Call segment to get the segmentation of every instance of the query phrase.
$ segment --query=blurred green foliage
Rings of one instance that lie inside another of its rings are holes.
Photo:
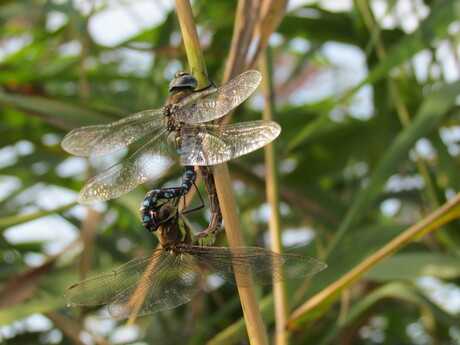
[[[60,148],[60,140],[73,127],[108,122],[144,109],[161,107],[167,96],[167,84],[175,71],[187,68],[175,10],[155,2],[138,2],[143,6],[156,6],[164,17],[128,38],[108,45],[96,33],[109,37],[126,23],[114,17],[114,9],[120,9],[131,22],[141,22],[138,12],[122,1],[88,3],[82,1],[4,1],[0,5],[0,179],[1,187],[0,212],[0,283],[0,337],[5,344],[94,343],[159,344],[246,344],[246,335],[236,289],[225,284],[209,293],[203,292],[186,306],[137,319],[135,326],[125,327],[123,320],[110,321],[99,319],[97,309],[79,311],[64,307],[60,293],[80,279],[81,261],[89,260],[90,276],[115,267],[155,247],[158,241],[143,229],[138,219],[138,207],[148,187],[177,183],[182,169],[175,166],[167,176],[98,208],[91,223],[84,206],[74,206],[75,195],[85,180],[116,160],[85,160],[72,158]],[[460,6],[456,0],[401,1],[355,2],[346,9],[331,9],[321,2],[289,10],[271,42],[277,111],[276,118],[283,130],[276,143],[279,154],[283,230],[294,240],[311,227],[316,235],[311,244],[297,243],[293,252],[325,258],[330,268],[313,279],[306,293],[301,281],[287,283],[292,309],[326,287],[459,192],[460,115],[458,103],[460,64]],[[459,304],[459,222],[455,220],[382,262],[348,290],[341,301],[327,306],[292,331],[292,344],[453,344],[460,341]],[[263,150],[229,163],[247,245],[264,246],[267,232],[263,170]],[[217,83],[223,74],[232,36],[236,2],[194,1],[194,8],[209,74]],[[260,119],[261,98],[255,97],[238,108],[232,121]],[[270,287],[259,287],[258,291],[268,332],[273,332],[273,309]],[[81,247],[64,247],[77,238],[84,226],[94,227],[94,244],[81,260]],[[198,231],[207,227],[205,212],[195,212],[188,218]],[[445,293],[444,303],[435,302],[425,284],[428,275],[438,295]],[[103,13],[112,14],[111,26],[95,28]],[[22,231],[28,231],[20,243],[15,241]],[[223,237],[217,245],[226,245]]]

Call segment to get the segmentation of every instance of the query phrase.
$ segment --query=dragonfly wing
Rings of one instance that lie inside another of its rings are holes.
[[[203,285],[203,279],[201,271],[194,261],[193,257],[187,255],[177,256],[165,252],[157,261],[144,266],[137,283],[119,292],[109,306],[109,314],[113,317],[120,318],[124,318],[149,314],[179,306],[191,300],[201,289]]]
[[[299,255],[279,254],[266,249],[253,247],[236,247],[232,248],[220,247],[201,247],[197,246],[194,250],[194,254],[197,260],[208,267],[214,272],[229,283],[240,286],[250,286],[262,284],[270,284],[281,281],[302,278],[313,275],[325,269],[327,266],[324,262],[318,259]]]
[[[170,168],[174,162],[166,140],[168,132],[165,131],[152,139],[132,155],[128,158],[113,166],[104,172],[89,180],[81,190],[78,196],[77,201],[82,204],[91,204],[97,202],[113,199],[126,193],[137,187],[137,186],[160,176]]]
[[[216,89],[208,89],[201,92],[194,93],[179,103],[175,113],[181,121],[192,123],[198,123],[210,121],[221,117],[239,105],[251,95],[259,85],[262,78],[260,73],[254,70],[250,70],[243,73]]]
[[[145,255],[132,260],[116,269],[82,281],[71,286],[63,293],[63,298],[67,306],[90,306],[101,305],[110,303],[119,292],[135,284],[141,278],[146,267],[149,263],[157,258],[161,257],[164,253],[164,249],[157,249]]]
[[[89,126],[78,128],[72,131],[65,136],[61,144],[64,150],[72,154],[80,156],[100,157],[119,150],[126,146],[150,133],[154,136],[158,130],[166,128],[165,119],[163,108],[154,110],[148,110],[133,114],[113,123],[102,125]]]
[[[212,165],[219,164],[254,151],[264,146],[274,140],[281,133],[281,127],[276,122],[260,120],[258,121],[246,122],[230,124],[220,126],[207,124],[199,127],[187,126],[183,126],[181,130],[181,148],[180,163],[183,165]]]

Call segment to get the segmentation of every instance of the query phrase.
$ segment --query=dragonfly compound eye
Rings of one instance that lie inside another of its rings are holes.
[[[174,78],[169,84],[169,91],[173,91],[174,89],[183,88],[190,88],[195,89],[197,86],[197,81],[195,77],[187,72],[180,72],[176,73]]]

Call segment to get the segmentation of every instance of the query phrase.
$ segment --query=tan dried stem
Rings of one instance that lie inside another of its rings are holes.
[[[421,236],[440,227],[454,219],[460,217],[460,192],[454,198],[408,229],[395,238],[390,242],[350,271],[318,293],[297,309],[292,313],[288,324],[292,328],[299,323],[304,315],[326,304],[331,304],[339,297],[342,292],[357,280],[361,276],[386,258]]]
[[[279,211],[280,193],[278,178],[278,161],[276,157],[276,142],[272,142],[264,147],[266,167],[266,189],[267,199],[270,209],[269,230],[271,241],[271,248],[274,252],[281,253],[283,249],[281,241],[281,224]],[[276,327],[275,328],[275,345],[284,345],[288,343],[288,333],[286,327],[288,311],[286,295],[286,288],[284,282],[278,282],[273,285]],[[262,83],[262,90],[264,95],[265,103],[263,114],[263,120],[273,120],[274,110],[274,94],[273,85],[271,77],[271,60],[269,56],[269,52],[266,52],[261,60],[259,64],[263,76]]]
[[[219,202],[222,208],[222,213],[226,228],[226,233],[230,247],[244,245],[236,210],[236,206],[231,187],[227,164],[219,164],[213,168]],[[192,11],[188,0],[175,0],[177,10],[181,29],[188,59],[191,68],[198,80],[199,86],[203,87],[206,84],[199,82],[204,79],[205,73],[195,73],[195,71],[204,72],[205,68],[203,56],[201,51],[197,32]],[[244,316],[246,322],[249,338],[251,344],[267,344],[267,340],[254,289],[238,287]],[[236,273],[236,280],[239,280],[238,274]]]

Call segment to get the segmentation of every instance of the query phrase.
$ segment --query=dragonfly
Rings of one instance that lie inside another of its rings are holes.
[[[239,286],[247,287],[259,284],[270,284],[281,281],[308,277],[325,269],[328,265],[319,259],[293,254],[279,254],[266,249],[254,247],[217,247],[211,246],[221,227],[217,224],[205,234],[194,234],[178,210],[177,203],[167,202],[161,204],[154,212],[156,221],[160,224],[158,231],[161,247],[131,261],[111,271],[72,285],[63,293],[63,299],[68,306],[87,306],[108,305],[108,314],[114,318],[131,318],[177,307],[191,300],[203,287],[205,280],[202,269],[206,267],[229,283]]]
[[[64,150],[75,155],[93,157],[100,157],[117,151],[147,136],[147,142],[138,150],[127,158],[91,179],[84,186],[77,197],[78,203],[87,204],[113,199],[126,193],[140,185],[163,175],[177,159],[182,166],[205,166],[219,164],[254,151],[269,143],[279,135],[281,128],[276,122],[263,120],[220,125],[216,125],[209,122],[222,117],[240,104],[250,96],[260,84],[261,74],[253,69],[243,73],[217,88],[212,86],[197,91],[197,79],[187,72],[177,72],[169,84],[170,96],[162,108],[135,113],[113,123],[77,128],[66,135],[61,144]]]
[[[183,175],[181,187],[175,187],[150,190],[146,195],[140,207],[140,216],[142,224],[150,233],[158,230],[160,224],[156,219],[156,212],[164,203],[171,202],[176,199],[185,196],[190,190],[195,183],[197,175],[193,166],[187,166]],[[212,171],[210,166],[199,166],[204,183],[209,202],[211,216],[209,226],[205,231],[201,232],[199,236],[204,236],[220,228],[222,221],[222,216],[218,200],[216,188]],[[203,207],[200,207],[182,212],[182,214],[189,213]],[[200,196],[201,201],[203,201]]]
[[[196,173],[193,166],[186,166],[184,174],[183,175],[181,187],[174,187],[150,190],[146,195],[143,202],[141,203],[140,214],[142,224],[150,233],[158,230],[160,224],[155,219],[155,212],[162,204],[186,195],[190,190],[196,179]]]

